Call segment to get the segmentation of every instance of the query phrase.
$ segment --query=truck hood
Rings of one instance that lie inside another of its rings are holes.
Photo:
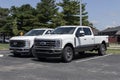
[[[50,34],[52,35],[48,35],[40,36],[36,37],[36,39],[65,39],[68,38],[66,39],[73,38],[73,35],[71,34],[66,34],[62,35]]]
[[[9,40],[35,40],[33,39],[37,36],[16,36],[14,37],[13,37]]]

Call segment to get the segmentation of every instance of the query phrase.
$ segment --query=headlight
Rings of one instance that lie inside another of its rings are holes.
[[[62,40],[56,40],[55,43],[55,48],[61,48],[62,46]]]
[[[30,40],[26,40],[26,46],[24,47],[30,48]]]

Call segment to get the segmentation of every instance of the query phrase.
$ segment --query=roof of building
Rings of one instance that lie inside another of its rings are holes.
[[[120,29],[116,34],[116,35],[120,35]]]
[[[118,27],[114,27],[108,28],[102,31],[100,31],[100,33],[113,32],[115,32],[115,35],[120,35],[120,26],[116,26]]]
[[[116,26],[118,27],[114,27],[108,28],[100,32],[111,32],[116,31],[117,33],[120,29],[120,26]]]

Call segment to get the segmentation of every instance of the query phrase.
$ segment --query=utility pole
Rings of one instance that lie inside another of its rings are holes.
[[[82,0],[79,1],[80,5],[80,26],[82,26]]]

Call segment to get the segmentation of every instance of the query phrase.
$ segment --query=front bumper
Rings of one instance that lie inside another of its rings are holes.
[[[12,52],[10,53],[16,53],[29,55],[30,51],[30,49],[28,48],[10,48],[8,49]]]
[[[34,48],[33,51],[33,56],[38,57],[60,57],[62,53],[62,49],[44,49]]]

